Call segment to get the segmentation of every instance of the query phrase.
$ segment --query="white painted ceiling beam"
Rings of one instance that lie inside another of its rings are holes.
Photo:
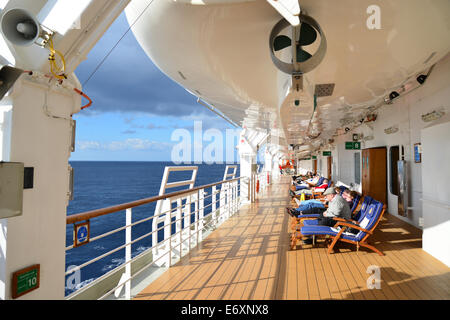
[[[273,6],[290,24],[294,26],[298,26],[300,23],[299,17],[300,11],[300,6],[298,0],[267,0],[267,2]]]

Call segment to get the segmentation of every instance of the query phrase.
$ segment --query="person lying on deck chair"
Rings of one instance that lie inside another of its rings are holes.
[[[312,187],[317,186],[318,182],[322,182],[320,183],[322,184],[323,179],[320,178],[320,175],[317,175],[312,179],[305,180],[300,183],[293,182],[290,189],[294,192],[300,190],[309,189]]]
[[[303,214],[318,214],[326,210],[326,209],[323,203],[317,200],[314,199],[310,200],[301,201],[297,206],[293,206],[292,208],[287,207],[287,209],[290,215],[294,217],[297,217]]]
[[[309,189],[302,189],[294,191],[295,195],[300,195],[303,193],[307,195],[312,195],[314,191],[315,192],[321,192],[325,191],[328,188],[329,180],[325,178],[321,184],[316,186]]]

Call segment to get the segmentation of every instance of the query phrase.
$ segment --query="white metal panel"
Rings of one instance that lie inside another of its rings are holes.
[[[450,190],[448,186],[448,181],[450,177],[450,166],[448,165],[450,157],[450,142],[447,137],[450,137],[450,122],[427,128],[422,130],[421,139],[423,152],[422,157],[423,209],[424,226],[423,241],[423,249],[450,267]]]

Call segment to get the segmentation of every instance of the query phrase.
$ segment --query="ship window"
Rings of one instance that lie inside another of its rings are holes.
[[[399,146],[392,146],[394,147],[390,147],[390,182],[389,186],[390,188],[390,192],[395,195],[399,195],[398,171],[397,163],[400,159],[399,155],[400,151]]]
[[[360,165],[361,159],[361,155],[358,151],[357,153],[354,153],[354,170],[355,182],[356,184],[360,184],[361,182],[361,169]]]

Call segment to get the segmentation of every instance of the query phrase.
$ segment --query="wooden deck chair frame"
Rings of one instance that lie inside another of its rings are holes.
[[[334,247],[338,241],[342,241],[348,243],[355,244],[357,248],[357,251],[359,251],[359,247],[362,246],[367,248],[377,253],[381,256],[385,255],[381,251],[376,248],[368,243],[367,240],[376,228],[381,220],[381,219],[385,212],[386,208],[386,204],[384,204],[381,212],[371,229],[367,230],[358,226],[353,225],[346,222],[339,221],[335,226],[336,227],[340,226],[341,228],[339,232],[336,236],[331,236],[332,240],[331,244],[328,248],[328,253],[332,253]],[[347,239],[341,237],[343,233],[348,228],[352,228],[357,229],[366,233],[364,237],[359,241],[354,241]]]
[[[338,241],[342,241],[348,243],[357,245],[356,246],[358,252],[361,245],[375,252],[381,256],[385,256],[382,252],[366,241],[376,228],[385,212],[387,206],[384,204],[381,212],[374,224],[370,230],[365,229],[359,226],[351,224],[340,219],[337,222],[334,227],[336,228],[339,226],[341,227],[340,231],[335,236],[331,235],[315,235],[315,237],[323,237],[331,239],[331,243],[328,247],[328,254],[332,253],[335,246]],[[357,229],[366,233],[360,241],[355,241],[343,238],[342,239],[342,235],[347,228]],[[299,240],[304,236],[299,232],[295,232],[291,237],[291,249],[294,249],[298,240]]]

